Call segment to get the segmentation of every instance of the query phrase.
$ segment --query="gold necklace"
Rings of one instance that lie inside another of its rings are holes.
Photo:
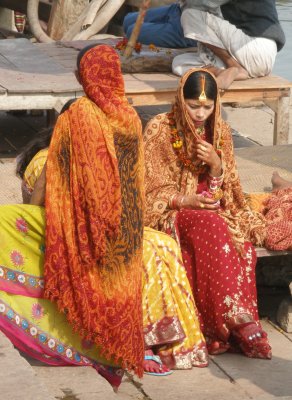
[[[188,158],[186,153],[183,150],[183,132],[178,130],[176,126],[174,116],[172,112],[168,114],[169,119],[171,136],[171,140],[172,146],[179,159],[183,165],[193,172],[198,173],[202,173],[206,171],[207,167],[206,165],[202,165],[202,163],[195,164],[192,160]],[[205,126],[201,126],[196,129],[196,133],[200,135],[204,141],[206,137],[205,132]]]

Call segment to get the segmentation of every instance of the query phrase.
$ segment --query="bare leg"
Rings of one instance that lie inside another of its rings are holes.
[[[217,78],[217,82],[220,89],[227,89],[234,80],[245,80],[250,78],[247,71],[230,55],[228,51],[206,43],[203,43],[206,47],[210,49],[213,53],[223,61],[226,66],[225,71],[215,67],[214,68],[221,72],[214,73]]]
[[[277,171],[274,171],[272,175],[271,181],[272,183],[273,191],[286,188],[288,187],[292,187],[292,182],[288,181],[281,177]]]

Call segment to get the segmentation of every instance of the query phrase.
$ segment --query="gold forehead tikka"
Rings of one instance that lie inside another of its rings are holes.
[[[198,99],[201,102],[205,102],[207,101],[207,97],[205,91],[205,75],[201,75],[200,77],[201,89],[201,93]]]

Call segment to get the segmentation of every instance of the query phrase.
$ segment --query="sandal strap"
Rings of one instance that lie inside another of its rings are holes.
[[[160,365],[162,365],[163,364],[159,356],[155,355],[145,355],[144,358],[146,360],[151,360],[159,364]]]

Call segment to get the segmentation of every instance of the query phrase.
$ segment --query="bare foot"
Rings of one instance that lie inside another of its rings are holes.
[[[246,69],[238,62],[232,57],[226,49],[219,48],[215,46],[211,45],[207,43],[203,43],[206,47],[210,49],[214,54],[222,60],[226,67],[225,71],[217,68],[217,72],[210,69],[215,75],[217,78],[218,85],[220,89],[226,90],[230,86],[233,81],[241,80],[245,80],[250,78],[248,73]]]
[[[233,67],[225,69],[221,69],[217,67],[210,65],[203,67],[206,69],[212,73],[213,73],[216,78],[216,79],[219,89],[226,90],[236,78],[238,75],[238,69],[237,67]]]
[[[240,70],[236,67],[231,67],[220,71],[216,78],[217,82],[219,88],[224,90],[228,89],[232,82],[237,78],[239,71]]]
[[[272,183],[272,189],[273,191],[286,188],[288,187],[292,187],[292,182],[288,181],[281,177],[277,171],[274,171],[272,175],[271,181]]]
[[[163,375],[166,373],[171,373],[171,370],[166,367],[160,360],[159,356],[155,356],[152,350],[146,350],[145,352],[145,356],[149,356],[154,358],[154,360],[151,359],[145,359],[143,363],[143,368],[145,373],[159,374]],[[155,360],[156,359],[160,361],[161,362],[156,361]]]
[[[206,69],[212,73],[213,73],[216,78],[218,86],[220,89],[225,90],[229,88],[233,81],[250,79],[246,71],[241,67],[234,67],[236,66],[225,68],[227,69],[223,69],[213,66],[208,66],[210,65],[203,67]]]

